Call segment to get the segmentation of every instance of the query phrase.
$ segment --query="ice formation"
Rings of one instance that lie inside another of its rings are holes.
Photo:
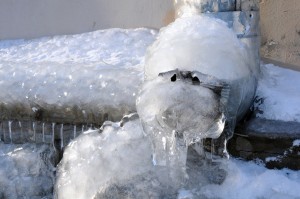
[[[56,154],[52,147],[45,145],[23,144],[25,145],[10,145],[4,144],[0,142],[0,198],[11,199],[28,198],[33,199],[48,198],[52,198],[53,184],[54,186],[55,169],[54,167]]]
[[[131,116],[131,119],[127,119],[120,123],[106,123],[101,130],[95,131],[88,131],[76,138],[68,147],[61,162],[58,167],[55,198],[66,199],[72,198],[85,199],[93,198],[97,199],[120,198],[129,198],[134,199],[145,198],[190,199],[207,198],[238,199],[243,198],[247,199],[258,198],[278,198],[295,199],[300,197],[298,189],[300,185],[300,172],[286,169],[280,170],[271,170],[267,169],[262,165],[252,162],[246,162],[232,158],[227,161],[222,161],[218,163],[207,161],[194,150],[197,146],[188,149],[187,162],[187,171],[189,178],[180,186],[175,186],[168,175],[168,171],[161,167],[153,167],[151,160],[152,150],[150,140],[145,137],[139,119]]]
[[[172,181],[180,183],[185,177],[185,170],[188,146],[194,143],[199,142],[204,138],[218,138],[224,129],[225,121],[225,117],[222,111],[222,104],[219,103],[220,96],[212,90],[199,86],[197,81],[193,84],[192,79],[188,79],[183,75],[195,75],[199,73],[188,74],[182,74],[176,71],[164,73],[153,81],[145,82],[139,95],[137,101],[137,110],[141,118],[145,133],[149,136],[152,142],[153,152],[153,161],[154,165],[162,166],[166,166],[173,178]],[[208,86],[215,87],[222,90],[222,83],[211,77],[210,79],[215,83]],[[172,83],[169,78],[174,78]],[[175,82],[175,77],[177,78]]]
[[[173,182],[166,167],[154,167],[151,160],[152,151],[150,141],[144,134],[141,124],[137,115],[128,116],[119,123],[108,122],[102,126],[102,130],[92,131],[88,131],[76,138],[66,149],[62,160],[58,167],[55,197],[60,199],[75,198],[82,199],[97,198],[101,199],[110,198],[176,198],[183,189],[189,190],[198,189],[199,183],[219,183],[224,180],[225,174],[224,170],[214,165],[210,167],[205,166],[200,156],[193,150],[189,154],[187,171],[190,175],[189,179],[179,186]],[[201,167],[207,168],[204,173],[201,173]],[[197,195],[201,193],[192,192]]]
[[[135,120],[121,127],[119,123],[113,123],[104,127],[102,133],[98,131],[89,131],[79,136],[76,140],[72,142],[64,152],[64,156],[58,167],[55,198],[60,199],[65,199],[72,198],[85,199],[94,198],[96,194],[107,186],[109,186],[114,183],[125,181],[132,177],[151,169],[151,161],[150,144],[143,134],[141,126],[138,120]]]

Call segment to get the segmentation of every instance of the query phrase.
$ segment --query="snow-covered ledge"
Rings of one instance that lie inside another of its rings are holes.
[[[136,111],[135,100],[138,88],[143,78],[143,65],[146,48],[152,43],[157,33],[150,29],[111,29],[106,30],[76,35],[50,37],[32,40],[9,40],[0,42],[0,138],[6,142],[21,143],[32,141],[36,142],[51,143],[56,139],[61,139],[61,148],[72,138],[92,125],[100,127],[105,120],[118,121],[125,115]]]

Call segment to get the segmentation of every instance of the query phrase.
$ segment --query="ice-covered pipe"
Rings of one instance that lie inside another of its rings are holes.
[[[178,18],[174,23],[161,30],[157,40],[148,50],[145,62],[145,81],[137,101],[137,108],[146,134],[151,138],[153,147],[153,161],[155,165],[177,167],[184,167],[187,145],[205,138],[217,138],[223,132],[217,154],[226,154],[226,143],[232,136],[235,125],[245,114],[251,105],[255,93],[257,76],[259,72],[259,16],[257,11],[235,11],[238,7],[243,8],[255,8],[250,5],[246,7],[241,0],[237,6],[237,1],[227,1],[228,9],[226,10],[222,1],[186,1],[176,2]],[[161,74],[171,74],[176,76],[171,76],[165,80],[161,79]],[[216,86],[218,82],[225,82],[228,86]],[[217,5],[223,5],[219,6],[222,12],[206,12],[219,10]],[[214,124],[218,127],[210,131],[210,127]],[[173,74],[178,69],[180,75]],[[224,117],[227,124],[224,128]],[[192,76],[198,72],[200,76]],[[194,85],[198,80],[199,86]],[[208,78],[210,83],[205,83]],[[211,18],[222,19],[217,20]],[[211,85],[206,87],[203,85]]]

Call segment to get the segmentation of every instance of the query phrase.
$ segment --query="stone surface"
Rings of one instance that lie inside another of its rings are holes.
[[[300,123],[294,122],[288,122],[269,120],[259,118],[255,118],[245,123],[240,123],[237,127],[233,138],[229,141],[228,145],[228,149],[230,154],[236,157],[240,157],[247,160],[252,160],[259,159],[263,161],[268,168],[288,168],[298,170],[300,169],[300,146],[293,146],[294,141],[300,139]]]

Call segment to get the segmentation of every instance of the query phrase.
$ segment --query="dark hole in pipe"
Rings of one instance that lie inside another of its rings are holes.
[[[171,77],[171,81],[174,82],[176,81],[176,74],[175,74]]]
[[[192,78],[192,83],[198,85],[200,84],[200,82],[199,78],[195,76],[195,77]]]

